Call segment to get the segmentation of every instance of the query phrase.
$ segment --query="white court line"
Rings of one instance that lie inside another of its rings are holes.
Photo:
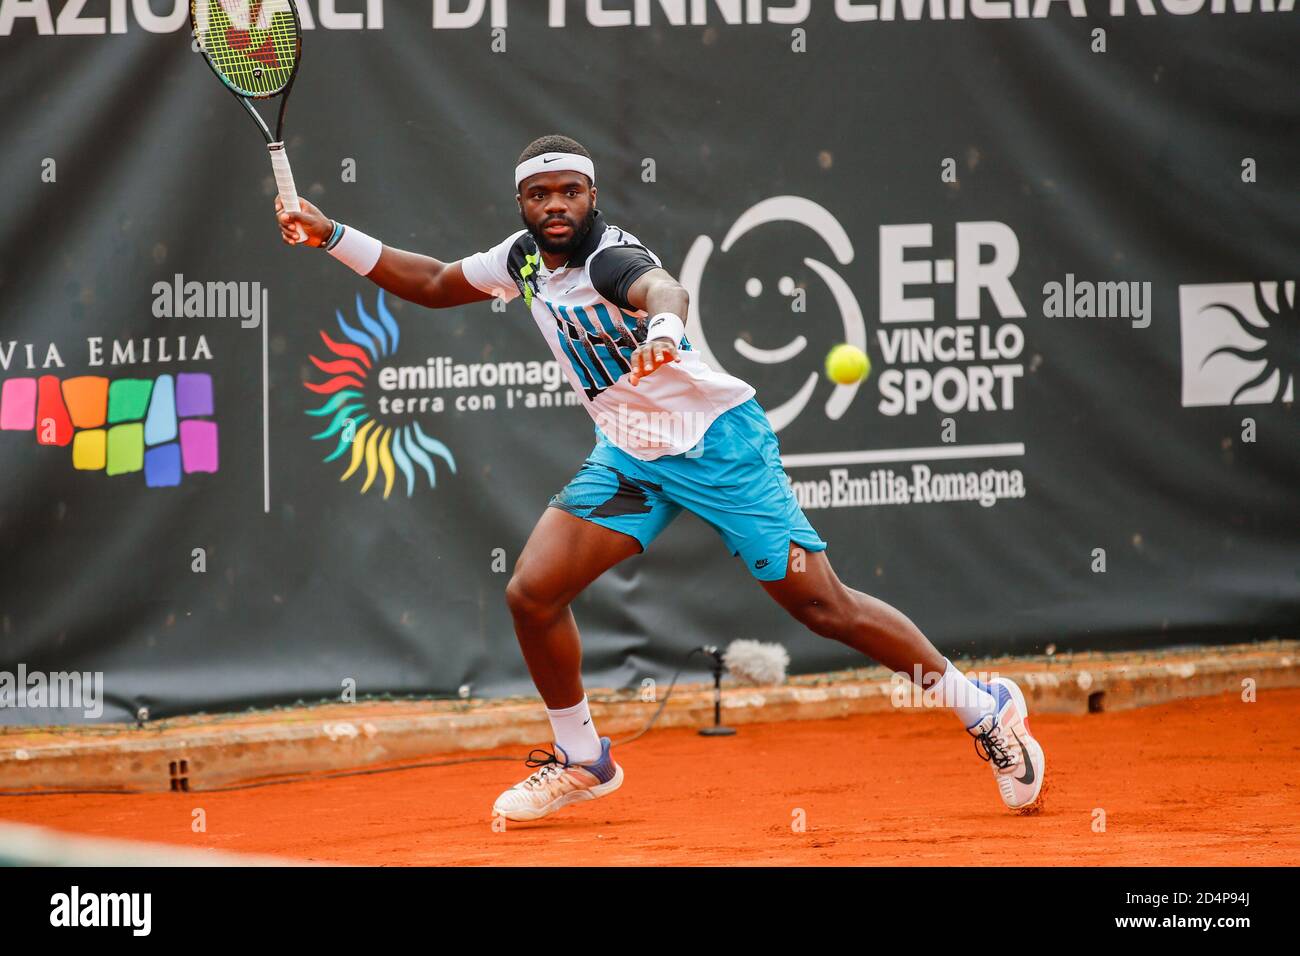
[[[951,445],[930,447],[782,455],[783,466],[789,468],[836,465],[885,463],[943,459],[961,459],[1024,456],[1025,452],[1025,443],[997,443],[973,445]]]

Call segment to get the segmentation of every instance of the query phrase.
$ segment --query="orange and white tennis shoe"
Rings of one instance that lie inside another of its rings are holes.
[[[994,696],[997,708],[967,730],[975,740],[975,748],[981,758],[991,763],[998,790],[1006,806],[1014,812],[1025,814],[1038,812],[1041,808],[1045,771],[1045,755],[1042,747],[1031,734],[1027,723],[1028,713],[1024,695],[1016,683],[1006,678],[996,678],[987,685]]]
[[[526,766],[539,768],[531,776],[502,793],[494,804],[492,815],[515,821],[536,820],[575,802],[593,800],[617,790],[623,783],[623,770],[612,758],[610,738],[601,737],[602,753],[598,760],[584,764],[571,763],[562,748],[557,744],[555,754],[540,748],[531,752]]]

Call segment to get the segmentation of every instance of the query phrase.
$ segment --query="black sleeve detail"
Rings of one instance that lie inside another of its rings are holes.
[[[644,247],[633,245],[609,246],[594,257],[589,267],[589,274],[593,287],[601,296],[621,309],[635,311],[635,307],[628,302],[627,295],[634,282],[645,273],[653,269],[661,268]]]
[[[520,276],[521,270],[527,261],[529,233],[525,232],[511,244],[507,254],[506,269],[522,295],[523,292],[523,282]]]

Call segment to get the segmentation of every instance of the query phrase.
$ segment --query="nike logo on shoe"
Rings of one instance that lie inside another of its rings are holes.
[[[1025,769],[1025,775],[1021,777],[1016,777],[1015,779],[1025,785],[1031,785],[1035,779],[1035,773],[1032,762],[1026,748],[1014,730],[1012,732],[1013,736],[1020,748]]]

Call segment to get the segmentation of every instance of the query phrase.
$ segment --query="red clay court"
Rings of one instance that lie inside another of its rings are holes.
[[[1043,813],[1021,818],[1003,810],[987,769],[948,713],[870,714],[830,720],[745,725],[734,739],[707,739],[685,729],[656,730],[618,752],[628,778],[620,792],[597,803],[574,806],[534,824],[512,823],[506,832],[493,832],[489,815],[493,796],[521,776],[522,764],[490,762],[275,786],[227,793],[13,797],[0,802],[3,817],[71,832],[280,856],[295,860],[358,865],[1197,865],[1295,865],[1300,856],[1300,689],[1265,690],[1253,704],[1231,693],[1133,710],[1086,715],[1036,714],[1030,722],[1048,752],[1048,790]],[[207,833],[191,833],[192,810],[206,810]],[[793,830],[797,809],[807,814],[805,832]],[[1098,809],[1105,812],[1105,832],[1093,832]],[[522,755],[528,748],[512,747],[493,752]]]

